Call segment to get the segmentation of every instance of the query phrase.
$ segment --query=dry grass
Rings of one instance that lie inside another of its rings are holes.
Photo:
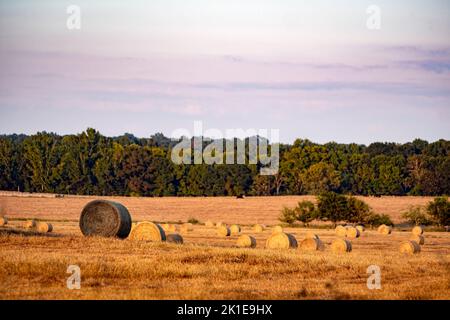
[[[174,222],[185,221],[192,217],[202,221],[220,221],[227,224],[253,225],[257,224],[274,225],[279,223],[278,219],[282,206],[295,207],[299,201],[306,200],[317,202],[314,196],[283,196],[281,197],[248,197],[243,200],[232,197],[202,198],[178,198],[174,197],[150,198],[104,197],[94,198],[116,201],[126,206],[129,210],[134,220],[164,221],[170,221]],[[78,197],[74,196],[62,198],[25,197],[14,197],[0,196],[0,206],[3,206],[4,214],[9,218],[15,218],[38,217],[45,220],[69,220],[78,221],[81,210],[93,197]],[[423,206],[434,199],[430,197],[359,197],[371,206],[376,213],[388,214],[395,224],[403,221],[401,214],[411,206]]]
[[[353,252],[343,254],[333,253],[330,246],[336,237],[334,230],[285,228],[285,232],[292,234],[298,239],[304,239],[308,232],[317,234],[325,246],[324,251],[305,252],[300,249],[282,250],[263,249],[272,232],[270,228],[260,233],[253,232],[253,223],[270,223],[272,218],[259,219],[261,211],[255,210],[238,218],[234,210],[227,209],[227,214],[215,211],[216,199],[178,199],[180,210],[164,219],[158,218],[152,205],[156,203],[163,203],[165,199],[129,199],[135,206],[130,208],[131,214],[141,220],[151,220],[171,222],[194,216],[198,219],[241,223],[242,233],[254,236],[257,245],[255,249],[235,248],[238,236],[218,237],[216,228],[195,225],[192,232],[183,235],[184,244],[158,243],[92,237],[87,239],[81,235],[77,220],[79,215],[71,212],[92,199],[48,199],[8,198],[6,215],[10,218],[9,226],[0,228],[0,299],[290,299],[450,299],[450,235],[446,233],[425,232],[427,240],[419,254],[405,255],[399,252],[400,244],[411,237],[411,232],[400,232],[396,230],[388,237],[378,234],[376,230],[367,230],[352,243]],[[54,228],[53,233],[38,233],[34,231],[13,228],[22,222],[17,218],[28,219],[35,218],[52,222]],[[70,290],[66,289],[67,267],[74,264],[81,266],[81,290]],[[368,276],[367,269],[370,265],[379,265],[382,271],[382,290],[368,290],[366,284]],[[201,212],[194,214],[190,205],[201,200],[211,216],[203,216]],[[40,211],[27,211],[29,201],[35,201]],[[242,213],[245,202],[251,199],[237,201]],[[278,203],[279,198],[264,201]],[[69,216],[63,216],[65,205]],[[150,212],[144,215],[140,210]]]

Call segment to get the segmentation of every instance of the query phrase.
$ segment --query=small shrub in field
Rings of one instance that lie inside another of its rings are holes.
[[[347,209],[347,198],[343,195],[338,194],[333,192],[328,192],[318,196],[318,218],[325,221],[330,221],[334,223],[345,220],[345,217]]]
[[[292,209],[285,207],[282,210],[281,215],[279,219],[281,222],[289,224],[293,224],[297,219],[295,209]]]
[[[344,220],[349,223],[361,223],[365,221],[370,214],[370,208],[365,202],[354,197],[348,197],[347,200],[347,210],[345,214]]]
[[[190,223],[194,225],[199,224],[200,222],[200,221],[194,218],[190,218],[188,221],[188,223]]]
[[[295,209],[296,219],[301,222],[306,226],[317,217],[317,211],[314,204],[310,201],[301,201]]]
[[[381,225],[392,226],[394,225],[392,221],[388,215],[384,214],[379,214],[371,213],[367,218],[366,223],[372,226],[373,227],[377,227]]]
[[[438,197],[428,204],[427,209],[428,214],[433,217],[440,226],[449,226],[450,224],[450,203],[448,199],[448,197]]]
[[[417,226],[424,225],[422,226],[432,225],[433,222],[429,217],[423,210],[423,208],[419,206],[414,206],[416,207],[412,207],[407,211],[402,214],[402,217],[408,221],[410,223]]]

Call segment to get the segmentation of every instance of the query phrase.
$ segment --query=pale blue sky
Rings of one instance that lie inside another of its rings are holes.
[[[0,133],[32,133],[43,130],[64,134],[79,132],[91,125],[107,135],[118,135],[128,131],[142,137],[160,131],[168,135],[179,127],[193,130],[193,121],[202,120],[206,128],[279,128],[282,141],[289,142],[300,136],[319,142],[331,141],[367,143],[378,141],[405,142],[418,137],[430,140],[450,137],[450,0],[385,1],[211,0],[112,1],[0,1]],[[81,7],[81,30],[69,31],[66,27],[66,7],[72,3]],[[367,6],[375,4],[381,8],[381,30],[367,30]]]

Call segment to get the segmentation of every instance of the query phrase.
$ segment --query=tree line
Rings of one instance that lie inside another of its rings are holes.
[[[0,190],[89,195],[161,196],[195,196],[284,195],[321,194],[325,192],[334,192],[342,194],[379,196],[384,195],[439,195],[450,194],[450,141],[442,140],[431,143],[418,139],[406,144],[386,143],[374,143],[369,145],[328,143],[318,144],[305,139],[298,139],[292,145],[280,144],[280,168],[278,174],[271,176],[259,175],[261,164],[210,165],[179,165],[171,162],[171,151],[178,142],[159,134],[146,138],[138,138],[130,134],[114,137],[107,137],[90,128],[79,134],[62,136],[52,133],[42,132],[32,135],[0,135]]]

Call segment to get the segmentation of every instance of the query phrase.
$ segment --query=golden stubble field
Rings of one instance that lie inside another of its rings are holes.
[[[201,221],[209,220],[243,224],[242,233],[256,236],[257,249],[240,249],[235,247],[237,236],[222,238],[216,235],[216,229],[197,224],[192,232],[183,234],[185,245],[147,243],[115,239],[83,238],[78,226],[78,217],[83,206],[94,198],[84,197],[69,197],[64,199],[2,196],[0,200],[1,211],[10,218],[9,228],[0,228],[0,299],[450,299],[450,234],[441,232],[425,233],[426,243],[419,255],[407,256],[400,254],[398,249],[401,241],[410,239],[410,232],[396,230],[388,237],[371,230],[366,231],[361,238],[352,241],[353,252],[345,254],[332,253],[329,246],[336,237],[333,230],[321,229],[313,230],[327,245],[324,252],[305,252],[300,249],[284,250],[264,250],[264,242],[271,234],[270,229],[255,235],[250,227],[255,223],[275,225],[282,205],[293,206],[304,197],[250,198],[242,200],[227,198],[107,198],[118,201],[127,206],[134,220],[183,221],[193,217]],[[377,213],[389,213],[395,222],[401,222],[400,213],[411,205],[425,205],[431,198],[388,197],[384,198],[364,198]],[[11,232],[25,218],[36,218],[52,222],[54,233],[39,235],[27,232]],[[66,285],[68,265],[78,265],[81,270],[81,290],[69,290]],[[368,290],[367,285],[367,268],[374,264],[381,268],[381,290]],[[301,228],[287,228],[300,242],[309,230]]]

